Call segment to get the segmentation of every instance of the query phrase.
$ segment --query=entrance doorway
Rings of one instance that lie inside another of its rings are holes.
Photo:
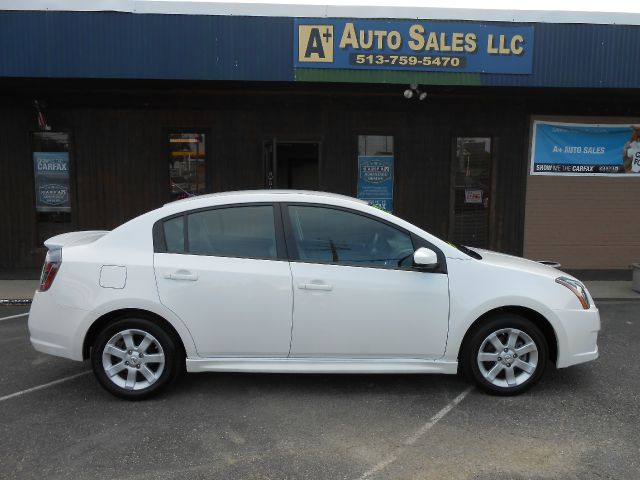
[[[289,141],[272,139],[264,142],[265,178],[265,188],[312,190],[319,190],[320,143],[307,141]]]
[[[452,169],[451,216],[449,237],[453,242],[473,247],[486,248],[490,246],[489,226],[492,190],[492,139],[488,137],[455,137],[454,142],[453,162]]]

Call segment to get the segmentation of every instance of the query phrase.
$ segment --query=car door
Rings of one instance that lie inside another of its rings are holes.
[[[247,204],[197,210],[171,217],[157,223],[154,232],[154,265],[160,301],[183,320],[193,336],[200,357],[286,357],[289,353],[292,316],[292,288],[290,268],[286,256],[278,207],[270,204]]]
[[[294,303],[291,357],[354,358],[416,358],[435,359],[444,355],[448,326],[449,302],[448,280],[445,266],[433,271],[423,271],[413,268],[413,256],[416,240],[407,232],[389,223],[356,211],[309,204],[289,204],[284,210],[294,289]]]

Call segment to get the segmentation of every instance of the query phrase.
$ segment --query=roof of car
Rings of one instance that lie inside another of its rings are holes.
[[[263,189],[261,190],[252,190],[230,191],[194,196],[174,201],[167,204],[166,205],[174,204],[180,202],[187,202],[195,200],[200,200],[208,198],[216,198],[229,196],[264,195],[307,195],[317,197],[336,198],[349,201],[367,204],[365,201],[344,195],[326,192],[286,189]]]

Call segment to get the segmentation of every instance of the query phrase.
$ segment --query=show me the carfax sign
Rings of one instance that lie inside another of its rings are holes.
[[[67,212],[71,211],[70,204],[69,152],[33,152],[34,176],[36,200],[36,210],[39,212]]]
[[[586,124],[534,121],[531,157],[531,175],[594,175],[635,176],[640,178],[640,125],[626,124]]]
[[[526,25],[513,25],[405,20],[392,20],[295,19],[294,24],[294,67],[299,68],[361,69],[463,72],[514,74],[531,74],[534,40],[534,27]]]

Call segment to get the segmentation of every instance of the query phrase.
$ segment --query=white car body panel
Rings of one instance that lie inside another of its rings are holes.
[[[293,330],[291,344],[291,357],[328,358],[337,357],[390,358],[396,357],[438,359],[443,355],[448,330],[449,296],[447,275],[438,273],[292,262],[291,269],[293,275],[294,299]],[[316,286],[325,287],[332,290],[310,289]]]
[[[287,357],[290,349],[292,296],[291,273],[288,262],[280,261],[156,253],[155,258],[156,279],[161,302],[181,318],[188,319],[189,327],[194,339],[199,356]],[[179,272],[198,276],[195,281],[169,279],[165,276]]]
[[[337,372],[427,372],[455,373],[463,339],[470,326],[487,312],[507,307],[527,308],[549,321],[557,341],[557,367],[564,367],[596,358],[599,315],[591,297],[589,310],[583,310],[575,295],[554,280],[563,273],[550,267],[514,257],[480,250],[484,260],[477,260],[411,224],[351,198],[314,192],[262,191],[208,195],[174,202],[142,215],[112,231],[75,232],[56,236],[46,242],[49,248],[62,248],[62,265],[49,291],[36,293],[28,319],[33,347],[40,351],[82,361],[83,345],[90,326],[104,315],[127,308],[148,311],[167,321],[176,331],[184,347],[188,371]],[[386,220],[430,242],[446,256],[448,274],[334,266],[281,261],[238,260],[184,255],[177,263],[154,261],[152,227],[157,220],[193,209],[230,204],[257,202],[306,202],[343,207]],[[231,284],[223,286],[211,276],[197,294],[182,297],[180,281],[170,281],[176,287],[166,285],[163,269],[200,268],[205,263],[247,275],[252,265],[265,261],[269,266],[257,272],[268,285],[255,296]],[[299,291],[297,284],[329,279],[326,273],[348,270],[346,278],[333,277],[334,291]],[[120,289],[121,281],[99,285],[103,266],[126,267],[126,281]],[[209,321],[195,305],[195,298],[205,298],[213,312],[223,312],[227,322]],[[371,297],[372,288],[381,294],[387,277],[391,281],[419,278],[404,285],[408,290],[396,291],[390,299],[391,284],[382,294]],[[228,320],[235,302],[246,312],[242,323],[230,327]],[[374,319],[372,324],[360,315],[365,297],[370,301]],[[429,290],[417,299],[409,298],[423,280]],[[406,335],[389,327],[395,321],[406,330]],[[444,283],[448,284],[449,305],[443,298]],[[293,338],[293,349],[289,358],[284,352]],[[345,311],[344,321],[330,312]],[[224,291],[224,295],[213,299],[216,289]],[[351,284],[343,293],[342,284]],[[449,309],[448,321],[442,320]]]

